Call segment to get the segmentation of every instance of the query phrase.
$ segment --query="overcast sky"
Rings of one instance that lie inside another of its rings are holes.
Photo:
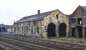
[[[86,0],[0,0],[0,24],[4,24],[11,25],[15,22],[13,21],[16,21],[25,16],[29,16],[30,15],[38,13],[37,12],[37,10],[39,10],[40,8],[41,12],[43,12],[50,11],[55,9],[59,9],[61,11],[65,14],[70,14],[75,10],[78,5],[86,6]]]

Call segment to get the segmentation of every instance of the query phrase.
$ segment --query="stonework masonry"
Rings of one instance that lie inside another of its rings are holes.
[[[86,24],[85,26],[86,22],[85,24],[86,19],[85,21],[86,15],[86,6],[78,6],[74,12],[70,15],[66,15],[57,9],[55,10],[42,13],[41,14],[39,9],[38,12],[38,14],[33,15],[24,17],[21,19],[15,22],[13,26],[14,26],[14,33],[15,31],[17,35],[18,34],[31,36],[35,37],[34,36],[41,38],[50,38],[57,37],[55,38],[62,37],[79,37],[83,38],[81,37],[85,38],[86,36],[85,37],[86,29]]]

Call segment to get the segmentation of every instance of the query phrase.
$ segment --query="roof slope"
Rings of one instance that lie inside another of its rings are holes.
[[[86,10],[86,6],[79,6],[83,9]]]
[[[21,19],[15,22],[16,23],[24,22],[29,21],[36,21],[43,20],[43,18],[47,16],[52,12],[56,11],[56,10],[63,14],[62,12],[57,9],[55,10],[54,10],[42,13],[29,16],[24,17]]]
[[[36,21],[41,20],[45,17],[49,15],[51,12],[45,12],[43,13],[42,13],[34,15],[24,17],[21,19],[15,22],[16,23],[28,21]]]

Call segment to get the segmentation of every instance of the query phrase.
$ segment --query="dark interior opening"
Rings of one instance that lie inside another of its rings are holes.
[[[82,20],[82,18],[78,18],[78,24],[81,24]]]
[[[75,32],[75,28],[72,28],[72,37],[76,37]]]
[[[81,26],[77,26],[77,31],[80,39],[81,37],[82,39],[82,27]]]
[[[61,23],[59,26],[59,36],[61,37],[65,37],[66,35],[66,24],[65,23]]]
[[[48,25],[47,32],[48,32],[47,36],[50,37],[56,37],[56,28],[55,24],[51,23],[49,24]]]
[[[86,26],[85,28],[85,39],[86,37]]]

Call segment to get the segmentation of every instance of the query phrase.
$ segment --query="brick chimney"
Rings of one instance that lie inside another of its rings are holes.
[[[37,10],[38,16],[40,14],[40,10]]]

